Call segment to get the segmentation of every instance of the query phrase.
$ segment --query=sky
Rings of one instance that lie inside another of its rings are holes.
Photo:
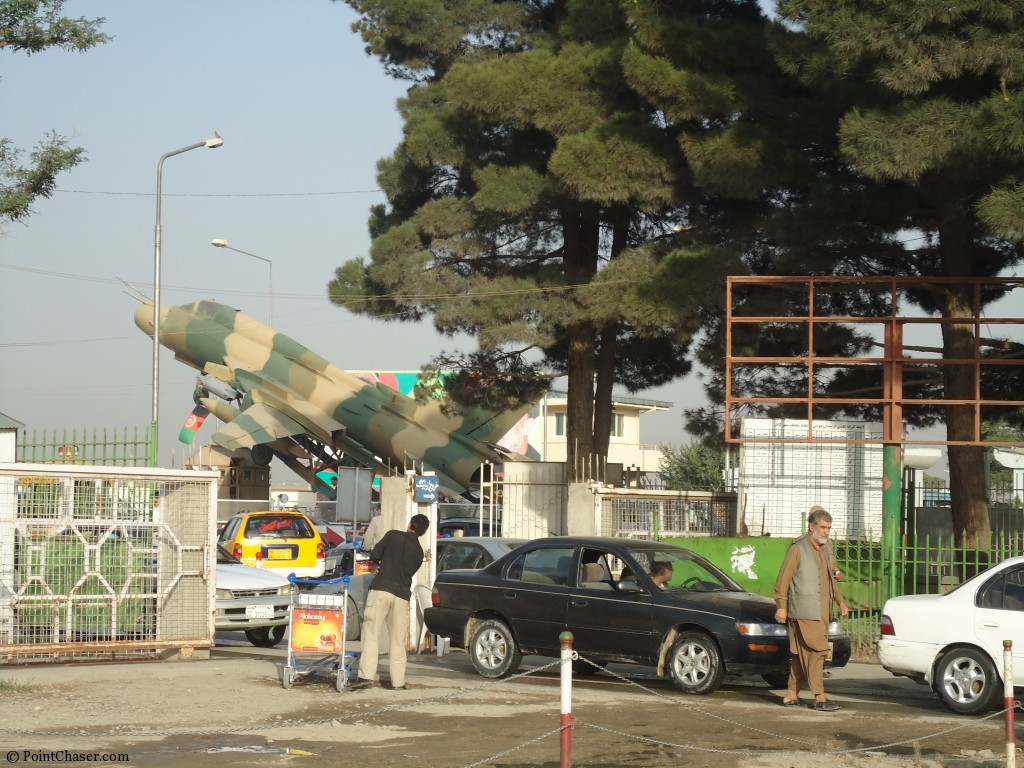
[[[200,148],[167,158],[163,164],[161,226],[161,303],[180,304],[200,298],[222,301],[267,322],[338,366],[351,370],[415,370],[443,351],[475,348],[473,338],[442,338],[430,324],[396,324],[359,317],[328,303],[325,288],[340,264],[369,253],[369,207],[385,200],[375,181],[377,160],[391,154],[402,137],[397,104],[408,84],[389,78],[350,27],[356,16],[345,4],[328,0],[181,0],[159,3],[118,0],[68,0],[64,16],[106,19],[103,29],[114,40],[82,54],[52,50],[29,56],[0,49],[0,134],[26,152],[52,130],[87,150],[87,162],[60,176],[54,196],[36,203],[34,215],[0,233],[0,412],[26,425],[26,431],[148,426],[152,407],[152,341],[133,322],[138,293],[153,297],[157,166],[162,155],[220,134],[225,142],[219,149]],[[181,465],[176,435],[191,407],[196,372],[160,350],[160,466]],[[642,417],[641,441],[648,444],[685,444],[681,410],[703,399],[692,377],[634,396],[673,403],[671,410]],[[215,238],[253,256],[211,246]]]

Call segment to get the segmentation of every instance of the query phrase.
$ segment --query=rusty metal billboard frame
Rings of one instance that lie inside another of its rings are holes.
[[[894,277],[731,276],[727,278],[725,384],[725,439],[727,443],[752,443],[770,441],[765,437],[745,437],[733,434],[739,410],[748,405],[803,405],[807,422],[807,436],[800,438],[770,438],[771,442],[865,444],[879,441],[814,436],[815,410],[817,406],[856,405],[881,405],[884,443],[925,445],[1020,446],[1019,442],[981,441],[982,407],[986,406],[1024,407],[1024,400],[989,400],[981,397],[981,371],[988,366],[1024,366],[1024,358],[982,356],[981,326],[998,325],[1024,330],[1024,318],[983,316],[982,294],[987,290],[1024,289],[1024,278]],[[907,438],[903,430],[904,408],[908,406],[971,406],[974,424],[973,439],[960,441]],[[907,365],[945,366],[966,364],[974,369],[974,398],[967,399],[904,397],[904,372]],[[735,332],[740,326],[767,323],[806,326],[806,354],[795,356],[765,356],[737,354]],[[789,366],[804,370],[808,389],[803,396],[755,397],[736,396],[733,391],[734,377],[744,366]],[[914,346],[904,343],[904,332],[909,326],[950,324],[970,325],[973,332],[973,354],[970,358],[913,357]],[[814,332],[825,325],[883,326],[882,356],[874,357],[849,357],[815,354]],[[973,302],[972,318],[947,318],[925,315],[901,316],[901,299],[906,291],[942,285],[970,288]],[[841,366],[871,366],[881,368],[882,392],[878,397],[826,397],[814,392],[816,370]],[[779,289],[806,292],[806,314],[756,315],[737,314],[737,293],[747,286]],[[861,289],[889,292],[888,313],[879,315],[847,316],[816,314],[816,295]]]

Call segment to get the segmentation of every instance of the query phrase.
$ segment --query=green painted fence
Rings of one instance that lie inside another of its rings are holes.
[[[909,541],[895,550],[897,587],[901,594],[941,594],[987,567],[1009,557],[1024,554],[1024,534],[1002,534],[992,535],[989,547],[969,549],[957,547],[952,536],[927,536]],[[837,567],[841,572],[839,584],[851,613],[842,623],[851,638],[855,660],[870,660],[874,658],[874,647],[879,635],[879,620],[884,604],[883,578],[886,571],[883,546],[879,542],[834,541],[833,545]],[[673,538],[666,541],[696,551],[723,570],[748,591],[774,598],[774,583],[786,551],[791,543],[790,539],[735,537],[731,538]]]

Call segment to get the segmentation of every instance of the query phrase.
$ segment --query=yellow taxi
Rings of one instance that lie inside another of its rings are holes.
[[[250,511],[237,514],[225,523],[218,536],[218,542],[246,565],[278,570],[304,578],[321,578],[325,571],[325,545],[313,522],[303,513],[295,511]]]

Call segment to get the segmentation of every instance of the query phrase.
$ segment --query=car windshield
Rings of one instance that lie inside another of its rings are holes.
[[[242,562],[226,549],[222,545],[217,545],[217,564],[238,564]]]
[[[666,591],[711,592],[722,591],[735,591],[741,588],[713,565],[685,550],[673,547],[660,548],[647,548],[630,550],[629,555]],[[636,577],[626,572],[627,565],[619,579]]]
[[[312,538],[314,534],[312,528],[304,517],[292,515],[263,515],[250,518],[246,523],[245,538],[249,539],[270,538]]]

